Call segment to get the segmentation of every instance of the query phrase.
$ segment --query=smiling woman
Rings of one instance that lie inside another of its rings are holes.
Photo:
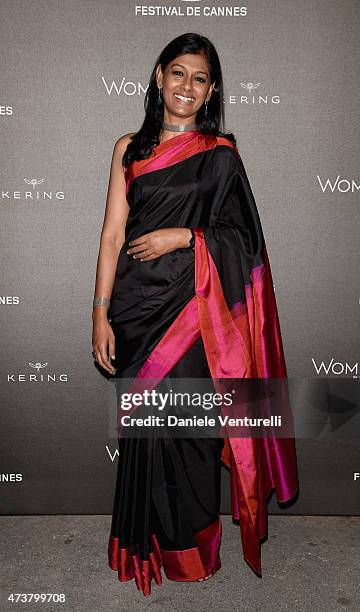
[[[120,385],[131,379],[130,393],[178,378],[208,378],[211,386],[217,379],[240,378],[287,378],[269,260],[257,208],[234,136],[222,130],[224,116],[222,75],[218,55],[212,43],[204,37],[190,32],[171,41],[160,54],[152,72],[145,99],[145,118],[138,132],[121,137],[115,145],[97,271],[93,317],[93,348],[99,365],[116,376]],[[162,583],[161,567],[170,581],[204,581],[220,570],[221,521],[219,517],[222,464],[230,470],[232,514],[240,523],[244,557],[256,574],[261,576],[260,539],[266,534],[266,502],[273,488],[281,502],[294,497],[298,486],[294,439],[284,438],[176,438],[169,436],[119,437],[119,459],[108,551],[109,566],[116,571],[120,581],[134,580],[144,595],[151,595],[151,582]]]
[[[214,84],[210,82],[210,77],[209,70],[205,55],[201,53],[198,54],[184,54],[179,56],[173,61],[166,66],[163,73],[161,64],[158,65],[156,71],[156,78],[159,91],[163,90],[164,110],[164,122],[176,124],[180,119],[184,119],[184,125],[187,125],[195,121],[196,114],[205,103],[205,110],[213,92]]]

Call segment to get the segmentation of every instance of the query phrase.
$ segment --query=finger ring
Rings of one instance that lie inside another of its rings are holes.
[[[96,352],[94,351],[92,351],[92,355],[94,359],[95,361],[96,359]]]

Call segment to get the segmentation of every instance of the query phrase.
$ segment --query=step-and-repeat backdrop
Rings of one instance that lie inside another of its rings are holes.
[[[110,433],[113,385],[95,366],[91,355],[92,305],[98,250],[114,142],[123,134],[139,129],[143,116],[143,100],[151,70],[162,48],[173,38],[185,32],[197,32],[210,38],[217,48],[222,64],[225,89],[226,130],[233,131],[256,199],[269,252],[287,364],[297,412],[306,411],[312,428],[296,440],[301,484],[299,499],[287,509],[279,508],[273,495],[268,511],[301,514],[358,514],[360,506],[359,384],[359,123],[358,119],[359,7],[357,0],[301,0],[249,0],[243,3],[229,0],[16,0],[1,0],[1,79],[0,102],[1,149],[0,206],[1,224],[0,513],[111,513],[118,456],[116,438]],[[228,471],[223,470],[222,512],[230,512]]]

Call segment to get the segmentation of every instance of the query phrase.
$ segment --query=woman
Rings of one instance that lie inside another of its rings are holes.
[[[98,262],[93,313],[93,355],[100,366],[120,379],[129,378],[139,385],[143,379],[159,381],[175,378],[245,379],[250,378],[287,378],[269,262],[257,209],[234,136],[220,131],[224,121],[222,72],[217,52],[209,39],[189,32],[169,42],[156,61],[145,98],[145,117],[140,131],[121,137],[115,144]],[[188,439],[120,438],[118,471],[109,546],[109,564],[121,581],[135,579],[138,589],[149,596],[152,579],[161,584],[161,566],[169,580],[202,581],[211,577],[220,567],[221,524],[219,515],[221,462],[230,470],[232,514],[240,523],[244,558],[261,577],[260,541],[266,534],[266,499],[274,488],[279,502],[293,498],[298,488],[294,440],[234,437]]]

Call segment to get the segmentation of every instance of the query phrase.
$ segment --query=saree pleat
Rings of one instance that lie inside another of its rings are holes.
[[[221,566],[219,551],[221,540],[221,522],[219,514],[221,478],[221,456],[224,440],[220,438],[203,439],[159,438],[153,437],[145,438],[119,438],[119,455],[112,523],[108,550],[110,567],[118,572],[119,581],[135,580],[138,589],[150,596],[152,579],[157,585],[162,583],[161,571],[162,567],[168,579],[178,581],[194,581],[216,572]],[[176,364],[167,377],[168,382],[175,378],[189,377],[205,378],[210,376],[201,339],[199,339],[188,353]]]
[[[133,163],[126,169],[126,191],[130,210],[125,231],[125,242],[120,252],[109,314],[116,341],[116,376],[133,379],[130,391],[153,387],[171,378],[208,378],[214,381],[214,390],[222,390],[222,381],[228,379],[286,379],[287,374],[268,254],[256,205],[241,158],[235,146],[229,140],[192,130],[159,144],[148,159]],[[244,558],[256,574],[261,576],[260,541],[267,533],[267,499],[274,489],[279,501],[290,501],[299,490],[294,438],[260,437],[230,437],[208,439],[124,439],[119,436],[119,462],[109,549],[109,563],[121,580],[135,579],[137,586],[147,596],[151,591],[151,580],[161,584],[161,567],[171,580],[198,580],[220,568],[221,521],[219,515],[221,461],[230,471],[232,516],[239,521]],[[130,240],[162,227],[193,227],[195,234],[195,249],[178,249],[148,262],[131,259],[126,253]],[[278,406],[292,422],[285,383],[277,399]]]

